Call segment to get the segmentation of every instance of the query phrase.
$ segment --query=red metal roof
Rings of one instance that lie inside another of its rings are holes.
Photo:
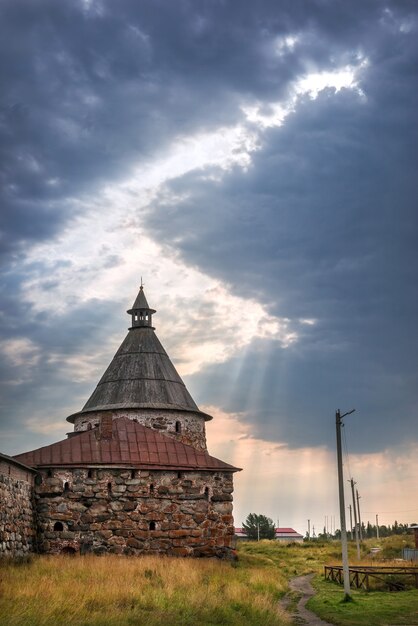
[[[123,417],[113,420],[112,428],[112,439],[99,439],[99,429],[84,431],[69,438],[41,448],[14,456],[15,460],[33,467],[50,466],[110,465],[123,466],[127,465],[145,469],[183,469],[240,471],[239,469],[211,456],[206,451],[201,451],[159,433],[127,418]]]

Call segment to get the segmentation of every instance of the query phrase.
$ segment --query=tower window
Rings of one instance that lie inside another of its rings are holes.
[[[210,488],[206,487],[204,493],[206,499],[209,500],[209,489]]]
[[[70,486],[68,482],[65,482],[64,487],[64,491],[66,491],[66,492],[70,490]]]
[[[48,478],[52,477],[52,470],[50,469],[48,469],[47,473],[47,477],[50,477]]]
[[[107,490],[110,495],[112,492],[112,483],[110,482],[108,482],[107,486]]]
[[[62,522],[58,521],[54,524],[53,530],[57,532],[60,532],[64,530]]]
[[[181,423],[180,421],[176,421],[175,426],[175,432],[177,433],[181,433]]]
[[[178,473],[177,471],[177,477],[178,479],[182,479],[183,477],[183,472],[179,471]]]
[[[91,430],[92,429],[92,425],[93,424],[89,423],[87,425],[87,430]]]
[[[137,473],[136,470],[131,470],[131,479],[135,479],[137,477]]]
[[[35,484],[38,486],[42,484],[42,476],[41,474],[37,474],[35,477]]]
[[[150,521],[149,526],[149,530],[156,530],[156,522],[154,521]]]
[[[149,489],[149,493],[152,494],[154,494],[154,486],[155,485],[151,484]]]
[[[88,478],[92,478],[93,476],[93,470],[89,469],[87,475]]]

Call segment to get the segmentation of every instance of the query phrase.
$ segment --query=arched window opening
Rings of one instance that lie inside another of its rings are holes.
[[[70,486],[68,482],[65,482],[64,485],[64,491],[67,492],[70,490]]]
[[[177,477],[178,479],[182,479],[183,477],[183,472],[179,471],[178,473],[177,471]]]
[[[206,499],[208,500],[209,498],[209,487],[206,487],[204,493]]]
[[[150,521],[149,526],[149,530],[153,531],[156,530],[156,522],[154,521]]]
[[[87,475],[87,476],[89,479],[93,477],[93,470],[91,469],[89,469]]]
[[[56,522],[55,523],[53,529],[54,531],[59,532],[63,531],[64,529],[62,522],[58,521]]]
[[[112,483],[110,482],[107,483],[107,488],[108,494],[111,494],[112,492]]]
[[[177,433],[181,433],[181,423],[180,421],[176,421],[175,426],[175,432]]]
[[[154,494],[154,486],[155,485],[151,484],[149,489],[149,493],[152,494]]]
[[[52,470],[50,469],[49,468],[47,472],[47,476],[48,478],[52,477],[53,473],[52,475]]]
[[[61,550],[61,554],[67,555],[69,556],[73,556],[76,554],[76,550],[74,547],[70,546],[66,546]]]
[[[137,476],[137,471],[135,470],[131,470],[131,479],[135,479]]]
[[[37,474],[35,477],[35,485],[39,486],[40,485],[42,484],[42,476],[41,474]]]

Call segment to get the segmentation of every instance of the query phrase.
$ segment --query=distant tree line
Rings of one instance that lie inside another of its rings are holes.
[[[410,525],[416,525],[415,521],[410,524],[399,523],[396,521],[391,525],[379,525],[379,537],[385,537],[393,535],[407,535],[411,534]],[[361,525],[363,538],[368,538],[377,537],[377,526],[368,522],[367,522],[366,526],[363,522]],[[323,532],[318,534],[317,538],[321,540],[334,539],[341,539],[341,532],[339,528],[332,534],[326,531],[324,526]],[[355,531],[353,527],[352,533],[354,537]],[[347,531],[350,536],[350,530],[348,527]]]

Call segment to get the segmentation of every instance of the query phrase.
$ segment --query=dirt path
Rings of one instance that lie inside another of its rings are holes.
[[[306,603],[315,593],[310,581],[313,578],[314,574],[310,574],[292,579],[289,584],[291,592],[301,595],[296,607],[296,611],[294,614],[294,620],[295,624],[307,626],[334,626],[328,622],[325,622],[312,612],[305,607]],[[290,596],[285,596],[281,602],[282,608],[287,608],[292,601]]]

